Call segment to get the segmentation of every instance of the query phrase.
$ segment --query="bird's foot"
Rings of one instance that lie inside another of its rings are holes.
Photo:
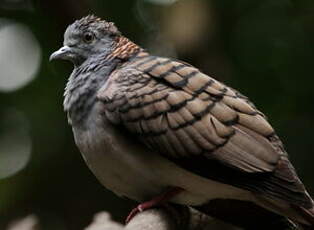
[[[150,209],[164,204],[175,196],[183,191],[183,189],[178,187],[175,187],[170,189],[158,196],[157,196],[150,200],[140,204],[130,212],[126,219],[126,224],[130,222],[133,218],[135,216],[140,212],[142,212],[148,209]]]

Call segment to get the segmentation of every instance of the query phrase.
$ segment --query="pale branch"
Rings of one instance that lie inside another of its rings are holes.
[[[91,224],[83,230],[204,230],[227,229],[234,229],[236,228],[226,225],[222,228],[224,224],[193,209],[182,206],[175,205],[170,208],[159,208],[147,210],[136,215],[126,226],[111,219],[110,213],[102,212],[96,214]],[[5,230],[40,230],[39,221],[38,217],[34,215],[29,215],[27,217],[13,221],[8,226]]]
[[[218,229],[218,226],[222,227],[220,222],[217,226],[217,221],[212,218],[198,212],[193,209],[189,209],[185,207],[178,207],[173,208],[169,209],[162,208],[147,210],[138,214],[125,226],[112,220],[109,214],[105,212],[100,213],[96,214],[93,221],[85,230],[149,230],[213,230]]]
[[[27,216],[23,218],[19,219],[13,221],[8,225],[7,230],[39,230],[39,221],[37,217],[38,216],[32,215]]]

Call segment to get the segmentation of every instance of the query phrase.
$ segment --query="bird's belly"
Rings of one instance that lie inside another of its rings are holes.
[[[138,201],[143,201],[148,200],[159,194],[168,188],[174,186],[183,188],[185,191],[173,199],[174,202],[189,205],[198,205],[216,198],[233,198],[245,200],[253,200],[252,196],[250,192],[204,178],[183,169],[167,159],[145,147],[139,143],[129,139],[117,129],[110,124],[102,120],[93,119],[93,125],[89,125],[90,129],[84,130],[73,128],[75,140],[87,164],[92,171],[101,183],[110,190],[121,196],[125,196]]]

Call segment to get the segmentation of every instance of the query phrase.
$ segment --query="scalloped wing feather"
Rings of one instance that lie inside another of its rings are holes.
[[[98,97],[106,103],[108,117],[114,124],[121,120],[131,132],[137,134],[143,142],[171,158],[201,154],[205,154],[210,158],[214,158],[237,169],[249,172],[269,172],[274,170],[280,156],[276,150],[264,136],[271,135],[273,130],[266,120],[250,105],[237,96],[234,92],[219,82],[200,72],[195,68],[163,58],[156,58],[135,68],[126,68],[113,74],[99,93]],[[236,128],[233,124],[239,124],[262,135],[254,138],[243,130]]]
[[[197,69],[187,64],[169,59],[143,55],[135,59],[113,73],[105,84],[99,91],[98,98],[105,103],[106,115],[111,122],[122,124],[144,144],[176,162],[189,158],[192,165],[194,157],[203,157],[212,162],[218,162],[227,167],[243,173],[244,177],[237,182],[237,178],[230,180],[223,175],[214,177],[215,179],[254,191],[262,192],[271,197],[277,198],[308,207],[312,206],[312,200],[306,193],[303,185],[298,178],[279,139],[275,134],[273,129],[264,116],[247,98],[235,90],[202,73]],[[265,174],[262,181],[252,180],[251,176],[255,174],[259,176]]]

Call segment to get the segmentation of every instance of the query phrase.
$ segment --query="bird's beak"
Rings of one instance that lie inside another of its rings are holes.
[[[73,52],[71,48],[72,47],[66,46],[64,46],[62,47],[58,50],[51,54],[50,59],[49,57],[49,61],[55,60],[58,59],[71,60],[73,57]]]

